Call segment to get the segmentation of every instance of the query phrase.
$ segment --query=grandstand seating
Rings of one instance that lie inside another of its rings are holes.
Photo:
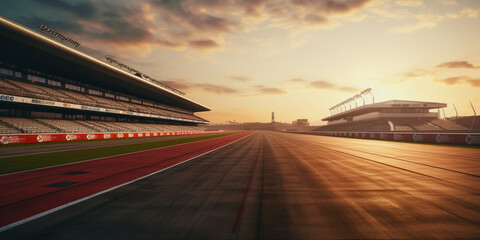
[[[409,131],[416,130],[420,131],[451,130],[456,130],[458,129],[448,128],[449,127],[443,128],[442,127],[435,124],[434,124],[432,119],[410,118],[397,118],[391,120],[395,127],[396,132],[397,131]]]
[[[38,119],[39,122],[55,126],[61,130],[60,132],[67,133],[89,132],[91,132],[96,130],[83,124],[78,123],[75,121],[68,120],[54,119]]]
[[[435,125],[445,130],[468,130],[467,128],[457,124],[451,121],[443,119],[434,119],[430,122]]]
[[[164,116],[173,117],[191,120],[204,121],[206,120],[194,115],[190,111],[171,106],[150,103],[151,106],[116,100],[107,98],[58,88],[52,88],[30,83],[1,78],[0,81],[0,93],[48,100],[62,102],[98,107],[114,109],[126,111],[155,114]]]
[[[371,121],[362,121],[345,123],[330,125],[322,126],[316,129],[318,131],[390,131],[390,126],[386,120],[375,120]]]
[[[170,132],[193,131],[203,131],[205,127],[193,126],[171,125],[144,123],[109,122],[99,121],[64,120],[60,119],[32,119],[22,118],[0,117],[0,134],[45,133],[94,133],[117,132]]]
[[[19,133],[50,133],[57,132],[60,130],[43,123],[38,121],[35,119],[20,118],[2,117],[0,120],[9,124],[17,128]]]
[[[17,129],[12,125],[8,123],[1,120],[0,121],[0,134],[18,134],[19,132],[19,130]]]
[[[463,116],[461,117],[454,117],[449,119],[450,121],[462,126],[467,129],[478,130],[480,130],[480,116]],[[473,123],[473,127],[472,125]]]

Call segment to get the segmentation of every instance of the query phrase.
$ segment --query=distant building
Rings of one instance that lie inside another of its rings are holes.
[[[432,131],[455,130],[467,130],[467,128],[446,119],[439,119],[439,115],[440,109],[445,108],[448,104],[435,102],[427,102],[400,100],[393,100],[365,105],[338,112],[321,120],[329,122],[328,124],[320,127],[315,130],[320,131]]]
[[[310,122],[309,124],[308,119],[298,119],[294,121],[292,121],[292,125],[305,126],[310,126]]]
[[[432,109],[441,109],[448,105],[444,103],[411,101],[403,100],[393,100],[389,101],[365,105],[335,114],[321,120],[328,122],[328,125],[359,121],[362,120],[390,119],[391,118],[412,118],[416,119],[421,118],[438,118],[438,113],[429,111]]]

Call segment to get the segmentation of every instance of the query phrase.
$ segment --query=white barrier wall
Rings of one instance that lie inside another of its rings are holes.
[[[414,133],[410,132],[406,133],[400,132],[338,132],[328,131],[324,132],[316,131],[311,131],[307,132],[291,132],[294,133],[299,133],[316,135],[329,136],[345,137],[366,139],[389,140],[393,141],[414,142],[434,143],[445,144],[468,145],[480,145],[480,133]]]

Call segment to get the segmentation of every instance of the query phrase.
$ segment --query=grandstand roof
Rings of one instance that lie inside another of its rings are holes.
[[[12,62],[11,63],[26,66],[39,70],[60,75],[64,77],[75,79],[82,79],[85,83],[130,94],[196,112],[203,111],[209,111],[209,108],[174,92],[170,90],[108,64],[74,49],[69,47],[18,24],[1,17],[0,18],[0,49],[2,56]]]
[[[332,115],[321,120],[324,121],[332,121],[360,115],[372,112],[378,111],[382,109],[391,108],[419,108],[428,109],[443,108],[448,105],[444,103],[428,102],[415,101],[401,100],[391,100],[387,101],[378,103],[364,105],[359,107],[350,109],[346,111]]]

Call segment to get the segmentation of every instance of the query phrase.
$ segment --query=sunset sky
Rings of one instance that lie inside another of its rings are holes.
[[[169,0],[108,1],[104,0],[8,0],[0,2],[0,15],[36,30],[43,24],[81,43],[80,50],[103,60],[103,55],[108,55],[187,93],[187,97],[210,107],[213,111],[197,114],[215,123],[269,121],[271,111],[275,112],[277,121],[290,122],[298,118],[307,118],[315,124],[330,114],[329,108],[366,88],[372,88],[377,102],[395,99],[443,102],[449,104],[445,111],[447,116],[455,115],[453,103],[461,115],[473,115],[469,100],[480,114],[480,0],[244,0]]]

